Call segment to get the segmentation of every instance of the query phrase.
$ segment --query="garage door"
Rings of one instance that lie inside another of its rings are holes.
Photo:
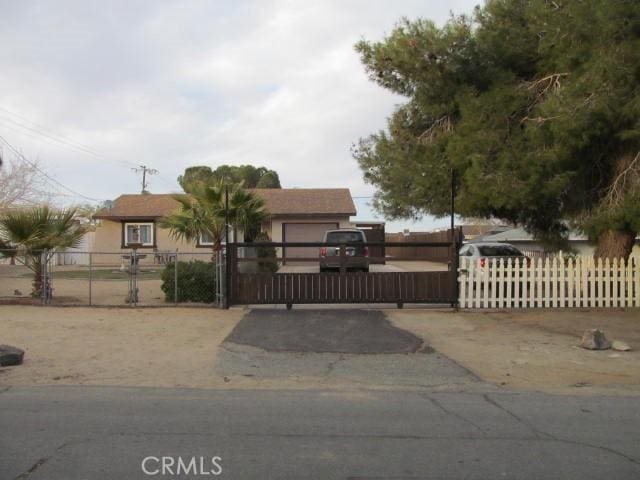
[[[325,231],[339,228],[339,223],[284,223],[284,242],[322,242]],[[318,253],[318,248],[290,247],[285,247],[283,254],[287,263],[291,264],[295,258],[310,257],[317,257]]]

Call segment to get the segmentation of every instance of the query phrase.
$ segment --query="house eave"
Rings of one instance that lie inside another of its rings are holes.
[[[139,215],[123,216],[101,215],[94,215],[93,219],[113,221],[154,221],[163,217],[159,216],[149,216]]]

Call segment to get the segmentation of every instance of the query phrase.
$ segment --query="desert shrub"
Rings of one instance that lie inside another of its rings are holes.
[[[216,299],[216,283],[217,267],[214,263],[195,260],[187,262],[178,262],[178,293],[177,298],[178,302],[191,302],[214,303]],[[169,264],[164,269],[161,276],[162,282],[161,288],[165,295],[165,301],[169,302],[173,302],[175,298],[175,264]]]

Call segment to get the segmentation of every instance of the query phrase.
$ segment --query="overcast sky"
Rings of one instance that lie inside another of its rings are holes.
[[[350,154],[350,146],[360,138],[385,127],[385,119],[402,100],[369,81],[353,47],[359,39],[381,40],[401,17],[427,17],[442,25],[452,13],[470,13],[478,0],[373,0],[137,1],[3,1],[0,28],[0,135],[32,160],[38,158],[48,173],[69,188],[92,199],[110,199],[140,190],[139,178],[130,168],[141,163],[161,172],[151,178],[150,191],[157,194],[179,190],[175,178],[189,165],[247,164],[262,165],[278,171],[283,187],[349,187],[354,197],[369,197],[375,189],[363,182],[360,170]],[[389,224],[388,232],[406,226],[416,229],[447,223],[427,219],[416,225],[406,222]],[[366,198],[356,198],[360,219],[373,219]],[[59,197],[59,202],[80,202],[82,197]]]

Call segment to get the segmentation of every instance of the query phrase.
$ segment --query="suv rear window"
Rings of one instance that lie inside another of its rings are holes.
[[[480,255],[489,257],[496,256],[523,256],[523,254],[518,250],[510,246],[479,246]]]
[[[360,232],[328,232],[326,236],[326,242],[333,243],[346,243],[365,242],[364,234]]]

